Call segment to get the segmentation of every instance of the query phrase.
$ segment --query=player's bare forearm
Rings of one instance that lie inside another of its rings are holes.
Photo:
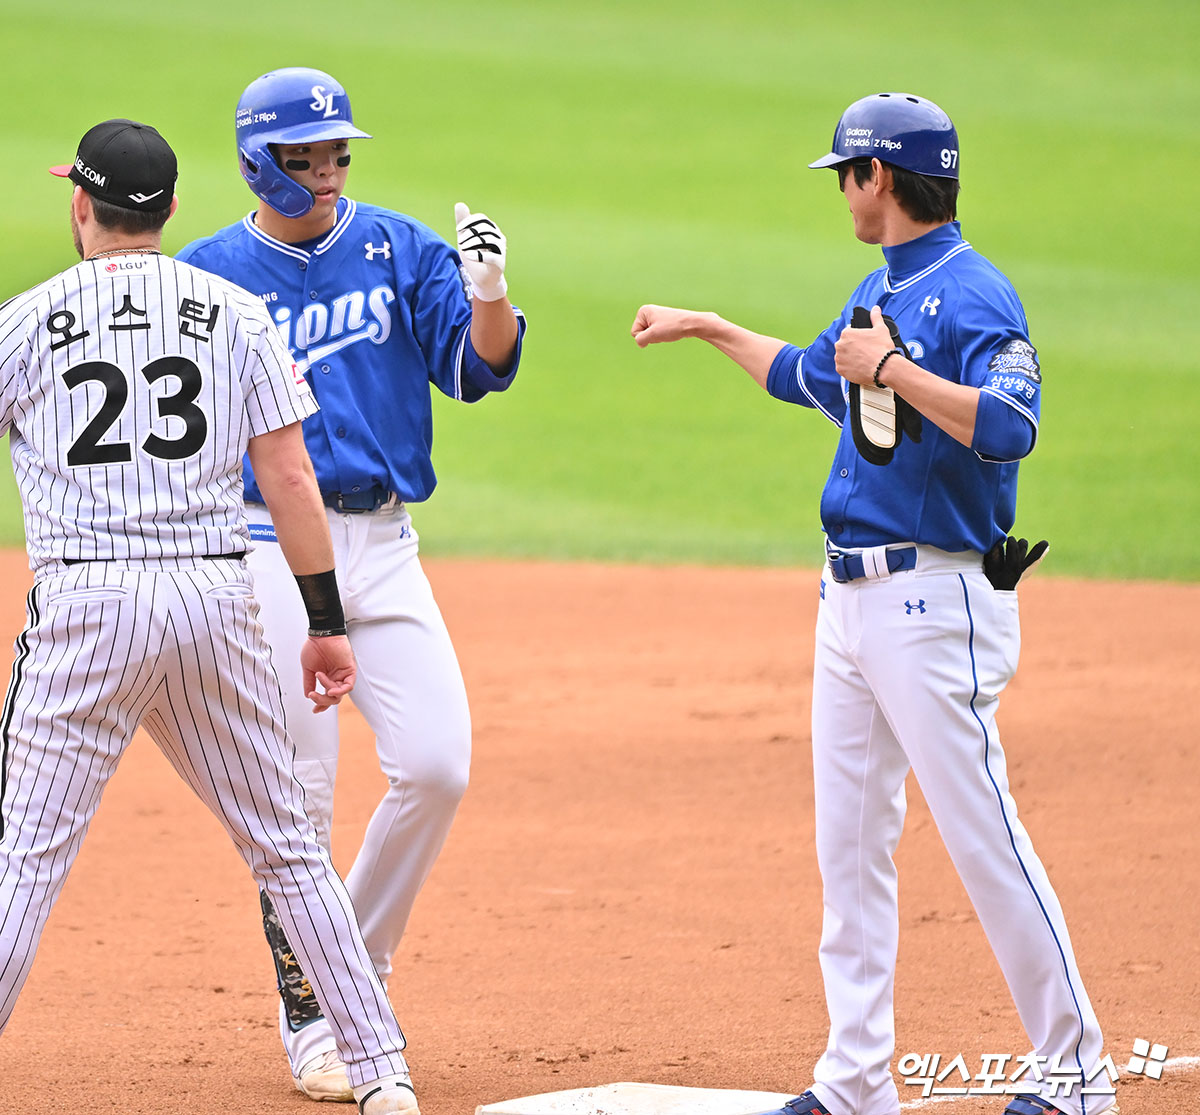
[[[972,447],[979,401],[979,390],[972,387],[947,381],[900,356],[893,356],[887,362],[879,378],[881,383],[891,388],[927,419],[963,445]]]
[[[513,308],[506,296],[494,301],[474,300],[472,304],[471,343],[476,352],[494,372],[502,372],[511,362],[518,336],[518,324]]]
[[[293,573],[302,575],[327,572],[335,567],[327,519],[299,423],[293,424],[250,439],[248,452],[258,486],[269,509],[281,549]]]
[[[638,311],[630,333],[641,348],[650,344],[671,342],[690,337],[705,340],[742,367],[761,387],[766,388],[768,374],[776,356],[786,343],[782,340],[757,333],[728,321],[714,313],[644,304]]]

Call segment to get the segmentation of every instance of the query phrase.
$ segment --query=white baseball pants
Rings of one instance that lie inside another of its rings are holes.
[[[1083,1095],[1083,1074],[1092,1074],[1103,1056],[1100,1030],[1080,977],[1059,902],[1016,812],[996,725],[998,697],[1016,670],[1020,643],[1017,593],[995,591],[982,572],[980,554],[953,555],[919,546],[917,569],[838,585],[825,567],[817,624],[812,715],[816,846],[825,895],[820,957],[831,1025],[827,1048],[816,1066],[814,1092],[834,1115],[898,1115],[901,1103],[889,1068],[894,1050],[893,988],[898,936],[897,872],[892,858],[906,817],[905,778],[911,767],[1006,979],[1034,1052],[1081,1072],[1080,1085],[1070,1095],[1047,1097],[1070,1115],[1092,1115],[1112,1105],[1112,1095]],[[1087,1088],[1112,1087],[1103,1071]]]
[[[418,538],[404,505],[355,515],[329,510],[328,517],[349,637],[357,659],[358,679],[350,697],[374,734],[379,761],[388,786],[370,821],[346,881],[372,961],[384,984],[417,895],[444,843],[469,777],[471,726],[465,686],[450,637],[418,557]],[[339,745],[336,709],[315,717],[301,691],[299,669],[290,663],[307,630],[307,615],[277,543],[260,535],[271,525],[265,506],[249,504],[246,511],[257,541],[249,559],[261,605],[261,618],[280,670],[288,728],[296,747],[296,773],[305,791],[306,807],[323,843],[329,846]],[[280,1031],[294,1074],[314,1056],[335,1046],[328,1021],[317,1020],[292,1033],[280,1004]]]
[[[273,905],[330,1019],[354,1086],[405,1070],[404,1039],[361,938],[349,898],[304,810],[303,793],[292,771],[292,749],[283,728],[282,697],[257,618],[250,575],[243,560],[146,559],[57,566],[38,577],[28,599],[28,624],[20,637],[2,717],[3,780],[0,804],[0,1031],[6,1025],[46,922],[104,790],[139,722],[225,828]]]

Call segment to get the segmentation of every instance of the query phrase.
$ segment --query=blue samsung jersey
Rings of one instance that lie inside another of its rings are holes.
[[[872,273],[860,284],[837,319],[804,350],[788,344],[775,356],[766,387],[777,398],[818,409],[842,430],[821,502],[822,525],[832,545],[853,548],[911,541],[953,552],[986,551],[1011,530],[1015,517],[1018,459],[1032,450],[1039,422],[1041,374],[1023,308],[1009,281],[962,238],[958,222],[950,222],[908,243],[883,248],[887,266]],[[883,467],[866,462],[854,446],[848,416],[848,384],[835,370],[834,347],[857,304],[869,308],[877,304],[895,321],[915,363],[944,379],[978,388],[982,392],[972,448],[962,445],[925,419],[920,444],[904,437],[891,462]]]
[[[457,252],[432,230],[409,216],[342,198],[335,227],[317,242],[299,246],[282,243],[260,231],[252,216],[186,246],[176,257],[231,281],[263,299],[321,407],[302,424],[320,489],[330,492],[358,492],[381,487],[407,501],[422,501],[432,493],[436,483],[431,457],[433,435],[430,382],[448,396],[470,403],[509,386],[516,373],[526,321],[518,310],[518,347],[504,375],[496,375],[473,350],[470,340],[471,301]],[[248,460],[245,465],[246,499],[261,501]]]

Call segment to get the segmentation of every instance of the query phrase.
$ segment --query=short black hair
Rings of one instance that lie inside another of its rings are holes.
[[[155,211],[137,210],[122,207],[89,194],[95,219],[100,226],[106,229],[134,236],[143,234],[161,232],[170,213],[170,208]]]
[[[960,184],[957,179],[920,175],[890,163],[882,162],[893,174],[893,191],[900,206],[909,217],[921,223],[944,223],[956,219],[956,210]],[[872,159],[853,159],[837,165],[839,184],[843,191],[847,174],[853,169],[856,184],[861,187],[871,179]]]

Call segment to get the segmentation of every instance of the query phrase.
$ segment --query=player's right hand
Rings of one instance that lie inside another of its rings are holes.
[[[467,204],[458,201],[455,206],[455,219],[458,251],[465,271],[470,279],[473,297],[483,302],[498,301],[508,293],[505,275],[507,241],[497,224],[484,214],[472,212]]]
[[[348,638],[344,635],[307,638],[300,655],[303,677],[303,691],[314,706],[313,713],[319,713],[336,704],[352,690],[356,677],[356,662]]]
[[[650,344],[676,341],[690,335],[695,316],[694,311],[648,304],[639,308],[630,332],[638,345],[643,348]]]
[[[874,377],[882,356],[896,346],[889,330],[883,319],[882,309],[877,305],[871,308],[869,325],[856,326],[852,324],[843,329],[835,345],[835,370],[847,381],[867,387],[875,386]]]

